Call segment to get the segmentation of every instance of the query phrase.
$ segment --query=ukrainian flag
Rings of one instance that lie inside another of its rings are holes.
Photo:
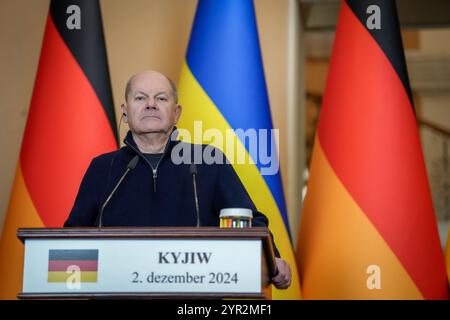
[[[273,289],[272,294],[274,299],[297,299],[301,297],[299,280],[292,246],[288,232],[289,228],[280,174],[279,170],[274,174],[261,174],[268,165],[251,151],[251,142],[234,133],[230,136],[231,130],[241,129],[245,132],[267,130],[267,136],[268,154],[277,153],[271,147],[271,142],[275,137],[271,132],[272,122],[268,97],[266,87],[253,2],[249,0],[233,0],[221,1],[199,0],[185,61],[182,68],[179,83],[180,103],[183,107],[183,113],[178,128],[188,130],[194,137],[194,143],[208,143],[220,148],[226,154],[258,209],[269,217],[270,227],[281,255],[291,265],[293,276],[291,288],[284,290]],[[208,139],[207,134],[199,138],[194,131],[198,132],[200,120],[202,133],[212,129],[220,130],[226,138],[226,142],[221,139]],[[238,154],[245,154],[246,159],[252,159],[244,164],[236,164]],[[263,142],[260,135],[258,143]]]

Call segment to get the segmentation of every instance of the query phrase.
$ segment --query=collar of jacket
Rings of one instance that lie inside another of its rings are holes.
[[[123,141],[127,148],[144,159],[146,160],[144,155],[139,149],[136,143],[133,138],[131,131],[129,129],[126,136]],[[176,127],[174,127],[172,131],[163,153],[163,158],[162,160],[170,155],[170,153],[174,146],[181,142],[181,141],[177,140],[173,140],[172,137],[176,138],[178,136],[178,132]]]

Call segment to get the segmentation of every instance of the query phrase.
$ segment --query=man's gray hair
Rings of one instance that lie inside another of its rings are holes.
[[[176,85],[170,78],[165,75],[163,75],[168,81],[170,85],[171,89],[171,94],[172,94],[174,98],[176,103],[178,103],[178,91]],[[131,89],[131,85],[135,75],[134,75],[127,81],[125,89],[125,101],[127,101],[128,96],[130,93]]]

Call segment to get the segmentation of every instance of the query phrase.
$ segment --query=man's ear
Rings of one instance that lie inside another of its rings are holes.
[[[181,115],[182,111],[182,106],[179,104],[176,105],[175,114],[175,124],[177,123]]]
[[[122,117],[124,122],[127,123],[128,123],[127,113],[127,109],[125,104],[121,104]]]

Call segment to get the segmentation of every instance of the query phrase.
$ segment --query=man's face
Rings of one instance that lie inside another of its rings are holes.
[[[136,134],[140,134],[161,132],[166,133],[170,131],[176,123],[181,113],[181,107],[176,102],[169,81],[161,74],[154,72],[146,72],[135,76],[132,81],[127,99],[126,104],[122,106],[122,111],[126,113],[125,122],[128,123],[130,130]]]

